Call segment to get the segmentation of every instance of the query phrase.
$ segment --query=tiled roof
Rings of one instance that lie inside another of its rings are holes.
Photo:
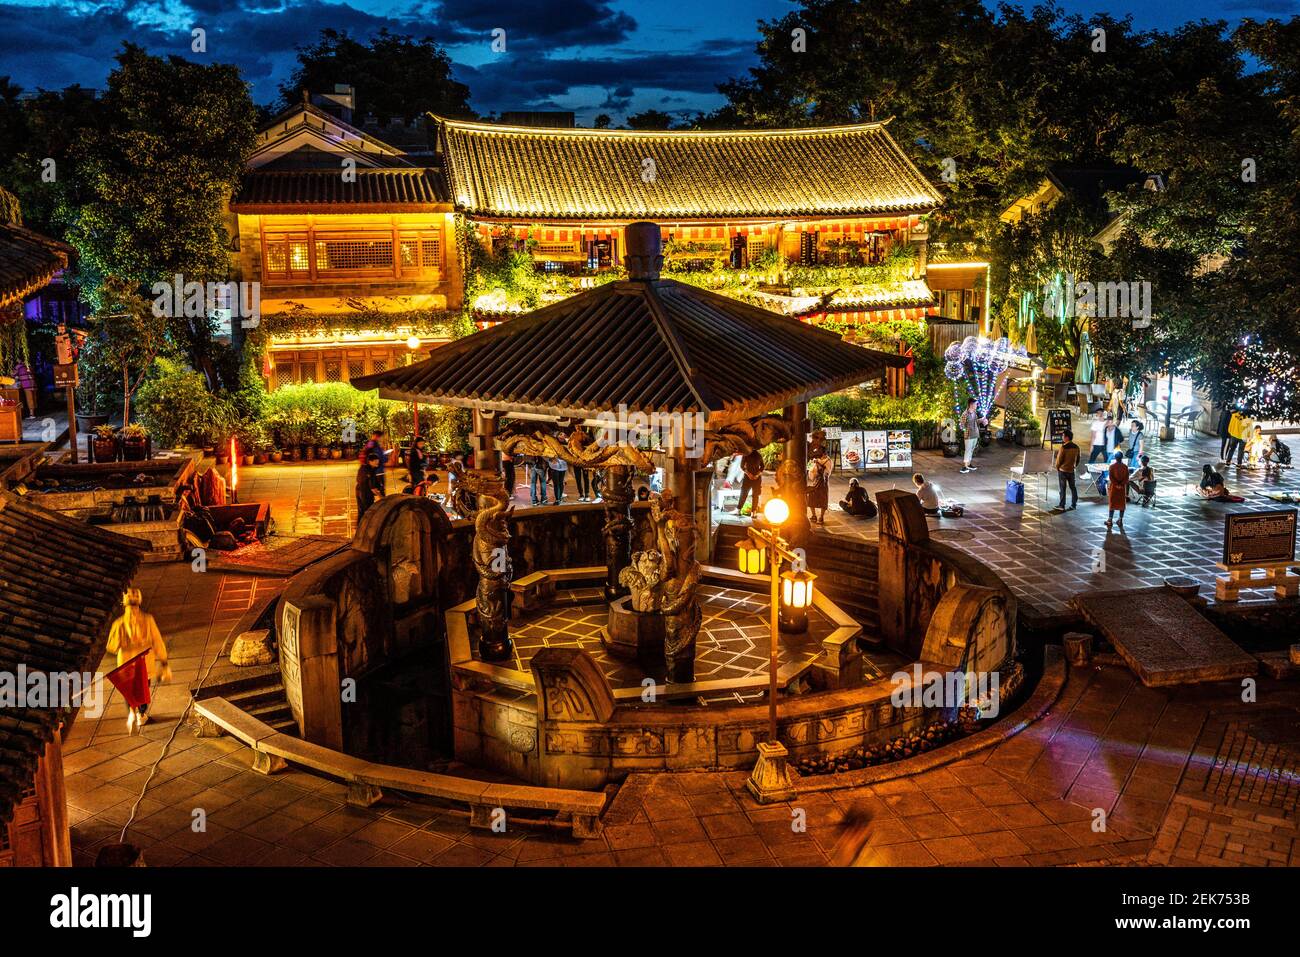
[[[102,658],[110,623],[120,609],[121,597],[148,546],[45,509],[10,493],[0,493],[0,672],[14,675],[21,664],[30,672],[94,672]],[[68,709],[0,708],[0,824],[10,819],[15,802],[31,783],[38,758],[69,713]]]
[[[611,283],[441,347],[426,361],[353,380],[359,390],[379,388],[381,397],[463,406],[479,405],[545,415],[594,417],[624,405],[629,412],[700,413],[715,423],[760,413],[882,376],[885,366],[900,364],[898,358],[847,343],[834,334],[744,303],[671,280],[630,280]]]
[[[0,307],[21,301],[24,297],[46,285],[61,270],[67,267],[73,251],[67,244],[54,240],[21,226],[0,223]]]
[[[440,196],[436,171],[426,169],[371,169],[357,168],[354,179],[346,182],[341,170],[253,171],[244,175],[237,195],[231,204],[233,209],[243,212],[271,212],[322,206],[345,206],[359,210],[371,207],[385,212],[429,208],[445,202]]]
[[[468,213],[480,215],[613,220],[859,215],[925,212],[939,205],[940,196],[887,132],[885,122],[803,130],[700,132],[656,132],[512,127],[437,118],[452,202]]]

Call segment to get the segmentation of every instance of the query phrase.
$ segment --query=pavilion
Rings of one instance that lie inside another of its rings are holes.
[[[706,558],[712,530],[708,495],[713,460],[783,440],[786,454],[777,474],[778,493],[790,504],[789,536],[797,540],[806,530],[807,400],[884,376],[886,369],[906,364],[907,359],[849,344],[831,332],[678,281],[661,279],[661,228],[653,223],[635,223],[627,228],[627,280],[608,284],[449,344],[422,362],[356,379],[359,389],[378,389],[382,398],[464,407],[474,410],[475,490],[499,497],[505,489],[489,487],[498,469],[500,449],[557,455],[581,467],[605,469],[607,596],[623,594],[618,575],[629,563],[631,468],[646,458],[623,430],[610,439],[609,424],[637,421],[665,439],[654,457],[666,468],[665,488],[694,525],[692,552]],[[486,659],[508,654],[504,615],[479,585],[480,621],[496,618],[500,631],[495,642],[479,642]],[[604,440],[555,440],[556,426],[601,429]],[[505,500],[493,505],[499,546],[503,545]],[[519,420],[500,432],[497,423],[504,418]],[[476,559],[481,577],[492,574]],[[509,581],[498,581],[495,587],[502,594]],[[656,421],[672,427],[655,430]],[[491,530],[479,524],[480,537]]]

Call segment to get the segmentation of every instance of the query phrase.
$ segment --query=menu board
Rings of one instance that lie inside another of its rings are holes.
[[[1047,413],[1048,419],[1048,438],[1050,444],[1063,444],[1065,440],[1064,432],[1071,428],[1071,413],[1069,409],[1049,409]]]
[[[887,435],[888,468],[910,469],[912,465],[912,438],[910,430],[890,430]]]
[[[1280,510],[1244,513],[1231,513],[1225,516],[1223,565],[1254,567],[1272,563],[1289,562],[1294,560],[1297,522],[1297,509]]]
[[[847,471],[859,471],[863,469],[866,458],[863,431],[847,430],[841,430],[839,446],[839,458],[840,468]]]
[[[864,431],[863,436],[863,442],[865,454],[864,461],[864,468],[870,470],[876,469],[887,470],[889,466],[889,454],[888,433],[884,431]]]

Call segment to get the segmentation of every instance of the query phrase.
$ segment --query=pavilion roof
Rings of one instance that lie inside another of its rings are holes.
[[[452,201],[464,212],[482,216],[609,220],[825,216],[924,213],[940,205],[941,196],[887,133],[887,121],[826,128],[724,131],[626,131],[518,127],[435,118]],[[654,160],[653,176],[646,182],[646,159]]]
[[[256,170],[245,173],[231,207],[238,212],[253,213],[291,212],[298,210],[318,211],[322,207],[345,207],[348,212],[386,212],[432,210],[447,207],[441,197],[436,171],[420,168],[395,168],[371,169],[357,168],[351,180],[345,180],[338,170]]]
[[[0,491],[0,672],[15,674],[20,664],[30,672],[95,672],[104,653],[109,626],[121,607],[121,599],[148,545],[43,508],[16,495]],[[32,782],[36,764],[71,709],[20,707],[0,709],[0,823],[7,821]]]
[[[672,280],[629,280],[610,283],[438,348],[428,360],[353,380],[357,389],[379,389],[381,397],[468,407],[475,406],[547,416],[592,418],[625,407],[628,412],[700,414],[711,424],[759,414],[882,376],[886,366],[903,365],[908,360],[844,342],[838,335],[733,299]]]
[[[0,307],[23,301],[26,296],[48,284],[58,272],[68,266],[73,249],[65,243],[52,239],[19,225],[0,223]]]

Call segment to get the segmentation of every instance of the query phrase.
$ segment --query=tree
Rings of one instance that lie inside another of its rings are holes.
[[[611,127],[612,123],[612,118],[607,114],[597,114],[593,121],[593,128],[598,129],[607,129]]]
[[[92,315],[87,348],[92,354],[92,362],[120,372],[123,400],[123,425],[130,423],[131,399],[153,366],[154,360],[168,349],[167,322],[138,291],[134,283],[114,277],[107,277],[100,288],[99,308]]]
[[[78,207],[64,209],[69,224],[67,239],[78,249],[83,298],[98,307],[101,287],[109,275],[145,286],[181,274],[186,281],[223,281],[229,270],[228,236],[223,209],[238,181],[255,140],[254,111],[245,85],[234,66],[196,64],[177,57],[159,58],[126,43],[103,96],[103,125],[88,132],[78,152],[79,177],[85,198]]]
[[[1005,227],[994,241],[990,279],[990,300],[1001,303],[999,314],[1005,330],[1022,340],[1030,323],[1034,324],[1040,354],[1073,369],[1079,358],[1082,333],[1087,327],[1087,317],[1075,309],[1073,287],[1078,283],[1100,281],[1102,256],[1093,237],[1103,222],[1096,212],[1066,197],[1047,210]]]
[[[665,112],[653,109],[649,109],[640,113],[627,116],[626,121],[629,128],[633,130],[668,130],[672,124],[672,116]]]
[[[279,88],[283,103],[288,108],[301,101],[302,91],[332,91],[337,84],[351,84],[356,92],[356,111],[374,114],[383,125],[397,117],[409,122],[427,112],[450,117],[474,117],[469,104],[470,89],[452,78],[451,58],[429,36],[417,40],[411,35],[392,34],[383,28],[365,45],[344,31],[323,29],[316,44],[298,48],[298,65],[290,79]]]

